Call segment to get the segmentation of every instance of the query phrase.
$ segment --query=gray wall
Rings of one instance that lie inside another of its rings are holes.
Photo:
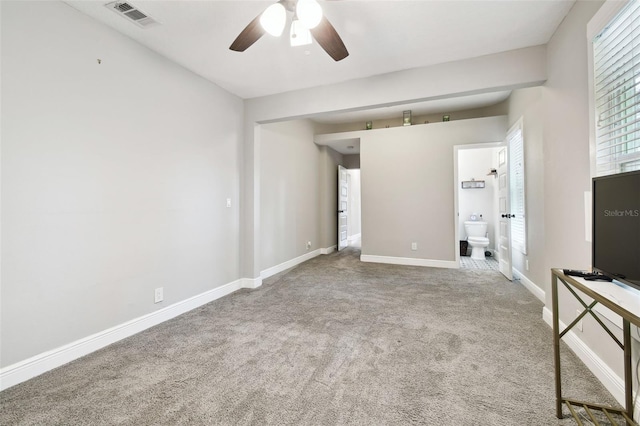
[[[344,155],[343,158],[343,166],[348,169],[359,169],[360,167],[360,155],[358,154],[353,154],[351,155]]]
[[[545,233],[547,237],[545,269],[560,265],[567,268],[586,269],[590,266],[590,243],[585,240],[585,215],[584,192],[590,190],[589,120],[588,79],[586,24],[600,6],[600,2],[582,2],[577,2],[558,29],[548,45],[548,79],[543,88],[543,112],[544,192],[545,202],[544,213]],[[550,307],[549,293],[546,301]]]
[[[585,211],[584,192],[590,190],[589,110],[588,87],[588,65],[587,52],[590,47],[585,36],[587,23],[601,6],[601,2],[587,2],[579,1],[572,9],[548,44],[548,82],[543,86],[544,160],[544,192],[545,256],[544,268],[547,272],[551,267],[589,269],[591,262],[591,244],[585,239]],[[578,336],[618,374],[622,376],[622,356],[618,348],[591,318],[584,321],[584,331]],[[579,305],[568,292],[562,292],[561,319],[567,323],[575,318],[575,312]],[[547,308],[551,309],[551,291],[546,291]],[[544,285],[548,290],[550,278],[546,278]]]
[[[263,271],[319,249],[329,249],[337,244],[337,168],[343,161],[343,156],[334,150],[324,146],[318,146],[313,142],[315,129],[314,123],[309,120],[292,120],[275,123],[260,125],[260,217],[261,269]],[[305,244],[311,241],[311,246],[308,250]]]
[[[320,244],[320,182],[321,162],[320,149],[313,141],[314,124],[307,120],[300,120],[265,125],[261,126],[261,172],[260,176],[261,188],[261,264],[264,269],[275,266],[318,248]],[[311,249],[306,249],[306,243],[311,241]]]
[[[457,223],[454,213],[454,145],[496,142],[503,142],[506,132],[506,116],[476,119],[365,131],[361,131],[361,170],[363,255],[424,259],[446,261],[455,261],[455,230]],[[418,242],[418,251],[411,250],[411,242]]]
[[[442,122],[444,114],[449,115],[451,121],[474,118],[493,117],[493,116],[506,115],[508,110],[508,100],[504,100],[494,105],[478,108],[454,111],[444,111],[436,113],[413,115],[412,120],[413,125]],[[324,123],[318,124],[318,129],[323,133],[341,132],[365,130],[366,122],[356,122],[346,121],[337,123]],[[401,112],[396,118],[382,119],[372,119],[372,129],[380,129],[390,127],[403,127],[403,117]]]
[[[527,87],[541,84],[546,79],[546,46],[536,46],[421,68],[403,71],[325,86],[245,100],[245,118],[242,169],[242,244],[243,252],[241,269],[244,278],[258,282],[262,268],[260,264],[260,166],[259,155],[261,147],[259,124],[311,116],[328,112],[346,111],[372,107],[381,107],[406,102],[434,99],[451,94],[474,94],[519,87]]]
[[[332,149],[326,146],[321,146],[321,170],[320,183],[321,187],[320,224],[320,236],[321,248],[329,249],[337,245],[337,215],[338,205],[337,196],[338,174],[338,165],[343,165],[343,155]]]
[[[523,116],[526,164],[528,231],[528,257],[514,252],[514,265],[525,277],[543,290],[546,298],[546,309],[551,309],[550,268],[589,269],[591,261],[590,242],[586,240],[585,229],[589,224],[585,216],[585,192],[590,190],[590,169],[588,75],[587,52],[590,47],[585,36],[587,23],[601,6],[602,2],[588,2],[578,1],[548,44],[548,81],[541,87],[514,91],[509,101],[509,123],[513,124],[519,117]],[[573,330],[584,343],[619,376],[623,375],[621,351],[592,318],[583,319],[583,331]],[[580,305],[567,291],[560,288],[560,318],[566,325],[573,320]],[[524,259],[529,259],[529,271],[525,270]],[[605,322],[615,330],[616,326],[604,318]]]
[[[239,279],[239,151],[242,138],[243,101],[60,2],[2,2],[2,214],[1,363],[3,367],[96,333]],[[155,287],[164,287],[164,303],[153,304]],[[233,206],[226,208],[226,199],[230,198]]]

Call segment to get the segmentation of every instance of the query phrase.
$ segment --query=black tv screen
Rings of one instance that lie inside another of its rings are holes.
[[[592,261],[594,270],[623,283],[640,289],[640,171],[625,173],[593,178],[593,216]]]

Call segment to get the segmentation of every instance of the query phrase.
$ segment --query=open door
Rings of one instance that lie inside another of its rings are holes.
[[[342,250],[348,246],[348,223],[347,218],[348,210],[348,185],[347,170],[342,166],[338,166],[338,245],[338,251]]]
[[[498,180],[499,186],[498,190],[499,206],[499,239],[498,243],[499,251],[499,270],[508,280],[513,280],[512,267],[511,233],[510,222],[511,215],[510,212],[510,197],[509,174],[509,154],[508,147],[504,146],[498,153]]]

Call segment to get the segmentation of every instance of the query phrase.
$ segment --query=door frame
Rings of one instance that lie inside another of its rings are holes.
[[[454,154],[454,171],[453,175],[454,183],[454,212],[453,219],[454,223],[455,253],[455,263],[457,268],[460,268],[460,243],[459,235],[460,237],[459,226],[459,185],[458,154],[460,150],[476,149],[495,148],[508,146],[506,141],[502,141],[500,142],[493,142],[457,145],[453,146]]]

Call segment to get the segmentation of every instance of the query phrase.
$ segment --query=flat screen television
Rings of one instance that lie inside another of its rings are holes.
[[[640,171],[636,171],[593,178],[592,186],[593,206],[592,264],[595,271],[640,290]]]

